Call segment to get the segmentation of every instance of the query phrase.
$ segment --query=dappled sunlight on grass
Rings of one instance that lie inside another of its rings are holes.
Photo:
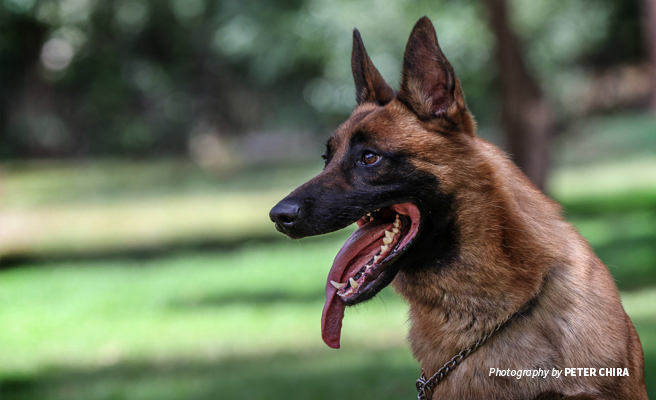
[[[305,348],[324,348],[320,335],[320,317],[324,299],[323,289],[331,260],[343,240],[343,234],[336,234],[334,240],[310,240],[273,245],[246,246],[231,252],[174,255],[166,258],[147,261],[124,260],[51,264],[18,268],[3,272],[3,286],[0,290],[0,303],[7,305],[0,312],[0,325],[9,327],[3,334],[0,356],[3,360],[0,371],[27,371],[49,365],[81,365],[96,366],[111,362],[147,359],[221,358],[236,354],[258,354]],[[344,338],[345,348],[364,342],[368,348],[402,344],[405,330],[405,305],[387,290],[381,297],[348,311],[345,321]],[[370,336],[373,328],[383,324],[387,329]]]
[[[574,224],[580,232],[590,243],[599,257],[607,264],[617,283],[619,288],[628,290],[656,284],[656,158],[643,158],[629,161],[567,168],[556,172],[551,182],[550,191],[558,201],[563,204],[566,219]]]
[[[656,286],[655,286],[630,292],[623,292],[621,297],[623,305],[634,321],[651,321],[651,323],[656,324],[656,308],[654,307],[656,304]]]
[[[648,285],[656,285],[656,211],[638,210],[634,211],[614,212],[599,215],[578,215],[572,212],[569,218],[594,248],[596,253],[606,264],[615,278],[620,289],[630,289],[642,287]],[[656,202],[652,205],[656,206]]]
[[[320,160],[311,165],[253,166],[235,171],[231,170],[210,172],[202,170],[190,162],[119,163],[110,161],[89,163],[52,163],[6,166],[0,170],[3,180],[3,195],[0,199],[0,257],[44,257],[62,255],[93,255],[135,250],[156,250],[199,243],[216,244],[234,243],[253,238],[269,238],[279,236],[266,216],[271,207],[294,188],[295,184],[311,177],[322,169]]]
[[[12,194],[3,200],[1,211],[0,256],[23,256],[9,268],[0,270],[0,395],[23,400],[195,399],[358,398],[394,399],[415,396],[413,383],[419,371],[405,342],[407,306],[389,288],[367,303],[346,310],[340,351],[328,349],[321,339],[320,322],[326,277],[334,257],[353,228],[318,238],[290,241],[278,234],[267,217],[268,209],[294,186],[317,171],[305,168],[255,169],[219,179],[191,167],[160,165],[147,169],[141,177],[130,164],[109,174],[103,167],[91,168],[91,174],[78,182],[66,168],[54,169],[48,186],[56,194],[50,199],[38,189],[45,183],[37,172],[26,169],[8,175]],[[610,170],[590,167],[569,168],[555,174],[551,193],[563,204],[566,217],[585,236],[616,278],[627,313],[631,316],[644,346],[649,394],[656,395],[656,235],[656,162],[645,159],[617,167],[623,173],[609,178]],[[131,253],[131,249],[160,249],[145,256]],[[190,245],[207,242],[211,246],[195,247]]]
[[[0,213],[4,228],[0,232],[0,255],[52,255],[72,253],[94,253],[102,251],[140,249],[152,247],[164,247],[169,244],[192,243],[205,240],[232,242],[251,237],[278,235],[272,224],[262,216],[267,215],[270,208],[287,193],[286,189],[262,193],[234,193],[218,195],[196,194],[143,199],[101,205],[55,206],[27,209],[3,209]]]
[[[380,297],[346,312],[342,350],[329,350],[321,341],[319,327],[325,278],[330,261],[344,238],[334,234],[332,239],[249,246],[228,252],[180,254],[149,261],[117,260],[109,262],[64,263],[27,266],[2,272],[0,323],[4,328],[0,348],[0,376],[0,388],[14,399],[187,399],[238,398],[266,399],[282,397],[291,399],[368,398],[392,399],[412,396],[418,368],[404,342],[406,306],[388,289]],[[654,376],[656,365],[656,311],[653,306],[656,287],[621,294],[626,310],[634,320],[645,349],[648,376]]]
[[[327,270],[345,235],[341,232],[326,239],[244,246],[234,251],[176,254],[148,261],[122,260],[33,265],[2,271],[0,325],[4,327],[0,349],[0,388],[14,399],[210,399],[221,393],[221,398],[243,398],[245,390],[252,399],[287,398],[374,398],[389,399],[412,396],[418,368],[404,342],[406,328],[406,305],[388,289],[372,301],[346,311],[341,350],[329,350],[321,341],[319,325]],[[645,349],[648,377],[656,373],[656,311],[653,307],[656,287],[621,294],[626,310],[634,320]]]
[[[117,201],[144,198],[149,199],[183,194],[238,193],[245,191],[277,189],[292,187],[314,175],[321,170],[322,164],[318,156],[316,162],[308,164],[266,165],[243,166],[237,169],[203,170],[191,161],[171,160],[140,162],[131,162],[124,160],[99,160],[74,162],[40,161],[26,163],[0,164],[0,176],[2,176],[2,194],[0,205],[4,208],[27,208],[45,205],[74,205],[94,203],[105,204]]]
[[[656,185],[656,158],[652,156],[629,160],[606,163],[556,169],[550,179],[547,192],[551,194],[560,201],[568,201],[612,196],[617,193],[639,192],[645,190],[652,192]]]

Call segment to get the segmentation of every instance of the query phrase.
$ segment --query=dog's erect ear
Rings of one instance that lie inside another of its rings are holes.
[[[356,100],[359,105],[368,102],[374,102],[380,105],[385,105],[395,98],[395,92],[385,81],[377,69],[373,64],[367,53],[358,30],[354,28],[353,35],[353,45],[351,63],[352,71],[356,89]]]
[[[451,65],[444,55],[438,43],[434,27],[428,17],[422,17],[415,25],[408,41],[404,56],[401,87],[397,97],[423,120],[427,120],[439,116],[450,118],[452,114],[460,109],[465,109],[464,98],[458,81]]]

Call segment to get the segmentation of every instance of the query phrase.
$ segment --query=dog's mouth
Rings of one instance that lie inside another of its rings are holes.
[[[413,203],[402,203],[378,209],[364,216],[357,221],[358,228],[345,243],[337,255],[330,270],[326,286],[326,300],[322,316],[322,336],[325,343],[332,348],[339,348],[342,322],[346,305],[354,305],[373,297],[392,281],[399,269],[392,266],[413,241],[419,231],[420,215],[418,208]]]

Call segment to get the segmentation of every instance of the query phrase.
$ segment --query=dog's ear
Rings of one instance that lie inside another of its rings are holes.
[[[415,25],[408,41],[404,55],[401,87],[397,97],[401,101],[423,120],[427,120],[439,117],[456,123],[461,119],[458,114],[466,108],[461,88],[451,65],[446,58],[439,46],[435,30],[430,20],[426,17],[422,17]]]
[[[353,45],[351,63],[353,77],[355,82],[356,92],[356,100],[359,105],[368,102],[374,102],[380,105],[384,105],[393,100],[396,94],[394,90],[388,85],[372,62],[367,53],[358,30],[354,28],[353,35]]]

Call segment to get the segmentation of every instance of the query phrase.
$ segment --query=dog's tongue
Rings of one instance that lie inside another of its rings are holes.
[[[337,289],[329,283],[326,286],[326,300],[322,314],[322,337],[325,343],[330,347],[336,349],[340,348],[340,341],[342,322],[344,315],[345,306],[336,296]]]
[[[331,280],[338,282],[343,282],[344,272],[352,266],[360,267],[370,260],[380,246],[369,246],[381,237],[387,224],[374,221],[367,224],[356,230],[349,238],[342,247],[336,257],[330,270],[326,284],[326,300],[322,315],[322,337],[325,343],[330,347],[336,349],[340,347],[340,339],[342,323],[345,307],[337,295],[337,289],[330,284]]]

